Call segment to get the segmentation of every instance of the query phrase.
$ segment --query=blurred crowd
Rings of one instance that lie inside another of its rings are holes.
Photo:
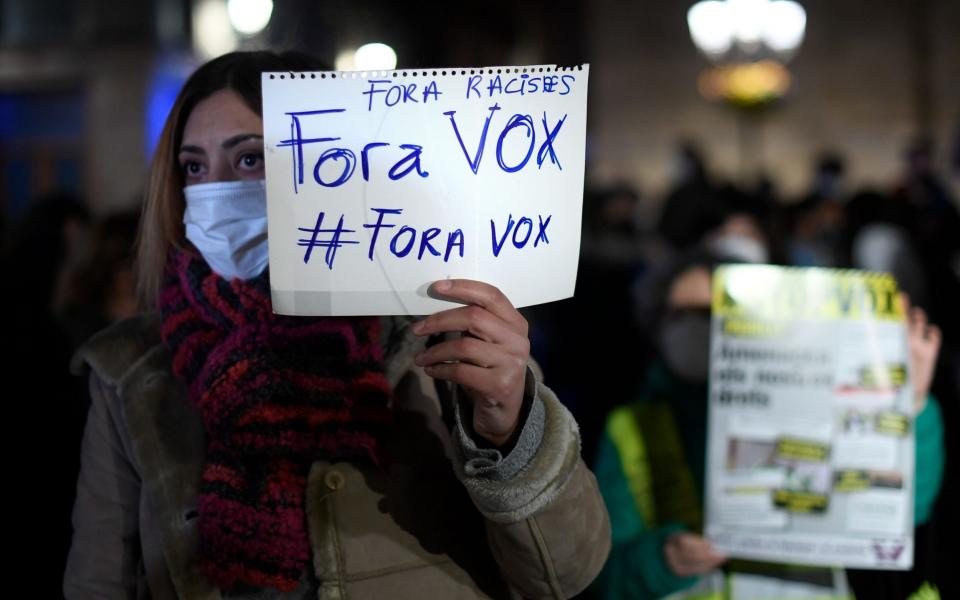
[[[645,219],[639,191],[627,185],[588,189],[585,195],[580,262],[575,298],[528,310],[535,325],[534,354],[544,365],[551,383],[575,412],[584,432],[584,452],[589,455],[609,409],[635,394],[646,373],[645,369],[657,356],[670,280],[681,266],[700,257],[719,262],[765,263],[788,266],[860,269],[893,273],[900,288],[944,331],[943,368],[937,371],[955,393],[960,375],[957,362],[960,341],[960,212],[946,179],[952,175],[938,173],[933,166],[933,145],[927,140],[918,140],[905,149],[903,171],[891,189],[853,189],[847,179],[844,157],[825,152],[812,164],[809,190],[799,198],[781,197],[773,181],[761,177],[752,187],[734,184],[710,175],[706,159],[693,143],[681,142],[676,149],[675,181],[659,205],[659,215]],[[600,382],[579,376],[583,373],[611,373]]]
[[[575,298],[524,310],[531,323],[532,353],[543,366],[547,383],[571,409],[581,426],[584,459],[595,465],[609,413],[663,383],[658,373],[668,372],[684,390],[703,403],[708,358],[709,308],[683,299],[700,294],[696,277],[678,281],[691,264],[708,268],[725,261],[888,271],[944,334],[932,391],[943,412],[948,469],[958,460],[957,409],[960,402],[960,214],[945,178],[959,175],[935,171],[931,143],[921,139],[906,149],[900,181],[889,189],[851,189],[843,156],[826,152],[812,165],[809,189],[801,198],[782,198],[774,181],[762,179],[747,188],[712,176],[706,159],[693,143],[680,143],[676,149],[674,182],[665,197],[651,204],[659,207],[657,218],[645,218],[639,191],[627,185],[588,189],[585,195],[580,264]],[[78,453],[88,405],[86,379],[70,375],[69,358],[78,345],[107,324],[138,312],[131,258],[139,214],[133,212],[94,217],[80,196],[59,193],[36,199],[18,223],[4,223],[2,269],[9,279],[3,326],[14,350],[10,373],[31,398],[13,404],[15,423],[47,423],[36,449],[42,464],[54,467],[55,475],[24,462],[15,476],[44,497],[56,499],[48,539],[57,540],[58,561],[50,565],[50,595],[57,595],[71,536],[70,517],[80,459]],[[950,569],[949,531],[957,531],[957,517],[946,509],[960,499],[955,480],[947,476],[929,523],[918,533],[916,574],[888,574],[899,579],[935,580]],[[878,583],[874,577],[868,585],[916,587],[912,583]],[[680,420],[680,427],[703,428],[703,422]],[[950,597],[950,583],[939,581],[942,597]]]
[[[936,172],[931,141],[920,139],[904,150],[902,171],[888,189],[852,187],[844,156],[826,151],[812,165],[808,189],[799,199],[781,196],[774,181],[763,178],[748,186],[733,184],[711,174],[707,160],[692,142],[676,146],[676,177],[653,218],[646,216],[639,190],[626,185],[589,189],[585,195],[580,263],[575,298],[530,309],[532,354],[542,362],[547,382],[569,406],[580,423],[584,456],[594,466],[614,521],[614,543],[617,547],[616,488],[624,474],[616,472],[611,489],[604,489],[608,467],[628,469],[626,455],[610,439],[619,408],[629,404],[646,407],[665,399],[670,418],[643,413],[651,431],[661,422],[677,428],[677,440],[665,440],[655,431],[658,452],[677,444],[695,481],[704,471],[710,323],[710,270],[720,263],[762,263],[804,267],[851,268],[893,273],[900,287],[944,333],[931,390],[942,412],[946,473],[926,524],[918,526],[915,568],[909,572],[847,571],[843,586],[863,598],[901,598],[934,581],[944,599],[959,591],[950,577],[953,532],[960,531],[955,514],[948,510],[960,497],[951,469],[960,457],[957,441],[960,371],[960,214],[956,198],[951,197],[949,178],[960,176],[956,157],[952,173]],[[655,597],[688,584],[678,578],[659,590],[645,589],[634,594],[605,585],[593,591],[599,597]],[[622,578],[661,580],[675,576],[679,569],[672,562],[667,575],[636,576],[639,566],[622,572]],[[721,563],[705,545],[702,574]],[[694,529],[701,524],[698,505],[693,519],[677,518]],[[650,554],[653,561],[670,552],[667,544]],[[702,503],[702,490],[696,490],[692,503]],[[918,471],[921,467],[922,440],[918,440]]]

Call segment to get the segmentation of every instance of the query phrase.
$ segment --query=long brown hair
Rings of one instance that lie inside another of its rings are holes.
[[[168,251],[172,248],[183,248],[186,242],[182,220],[185,204],[183,193],[184,182],[177,156],[187,118],[198,103],[218,91],[228,89],[236,92],[249,108],[262,116],[261,73],[267,71],[305,71],[326,70],[326,65],[308,55],[297,52],[276,53],[265,51],[251,52],[233,52],[209,61],[194,72],[183,86],[169,114],[159,139],[152,161],[148,177],[136,244],[136,267],[138,295],[144,307],[150,309],[154,308]]]

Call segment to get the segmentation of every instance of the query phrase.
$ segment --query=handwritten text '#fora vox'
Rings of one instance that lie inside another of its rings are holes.
[[[402,208],[369,208],[376,215],[375,222],[362,224],[363,228],[369,230],[367,257],[371,262],[380,247],[389,247],[389,253],[399,259],[413,257],[420,262],[425,256],[442,257],[443,262],[448,262],[452,256],[463,258],[467,242],[463,230],[458,228],[445,234],[438,226],[419,231],[410,225],[399,225],[388,220],[403,213]],[[490,249],[494,258],[499,258],[508,241],[518,250],[549,244],[548,231],[553,215],[537,215],[537,224],[529,217],[521,215],[517,221],[511,213],[499,227],[495,220],[490,220]],[[357,246],[362,243],[356,236],[357,230],[345,225],[345,215],[341,213],[336,225],[324,227],[326,213],[321,210],[313,227],[299,227],[298,231],[307,235],[297,240],[297,245],[305,248],[303,263],[309,264],[315,248],[324,250],[324,262],[332,271],[338,250],[347,246]],[[378,245],[382,231],[390,241]]]

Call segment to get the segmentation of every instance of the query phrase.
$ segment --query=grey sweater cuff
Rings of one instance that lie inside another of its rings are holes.
[[[496,523],[514,523],[527,518],[547,506],[560,495],[581,461],[579,457],[580,447],[579,431],[576,422],[550,389],[540,383],[537,387],[537,395],[544,412],[544,422],[539,447],[523,468],[508,480],[498,480],[485,476],[469,476],[464,468],[468,458],[464,455],[463,445],[458,439],[452,444],[454,469],[470,495],[475,505],[486,518]]]
[[[482,477],[498,481],[509,480],[522,470],[530,461],[540,447],[545,425],[545,411],[543,403],[537,394],[538,384],[533,370],[528,366],[526,372],[523,405],[520,418],[524,420],[519,434],[513,447],[505,457],[499,449],[479,446],[477,443],[478,437],[473,433],[472,422],[469,417],[472,413],[472,405],[456,386],[454,393],[455,437],[465,461],[463,470],[465,475],[471,477]]]

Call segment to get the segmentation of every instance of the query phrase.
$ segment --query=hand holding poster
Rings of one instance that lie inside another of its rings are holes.
[[[819,269],[782,268],[762,265],[729,265],[716,269],[713,285],[709,427],[706,496],[707,535],[718,550],[735,557],[815,565],[908,570],[912,564],[914,452],[913,423],[914,412],[904,314],[893,278],[885,274]]]
[[[272,299],[276,313],[299,315],[427,314],[451,307],[451,303],[426,296],[427,285],[441,278],[479,279],[500,288],[516,307],[570,297],[574,289],[578,256],[583,184],[588,66],[561,68],[540,66],[349,73],[263,73],[263,99]]]

